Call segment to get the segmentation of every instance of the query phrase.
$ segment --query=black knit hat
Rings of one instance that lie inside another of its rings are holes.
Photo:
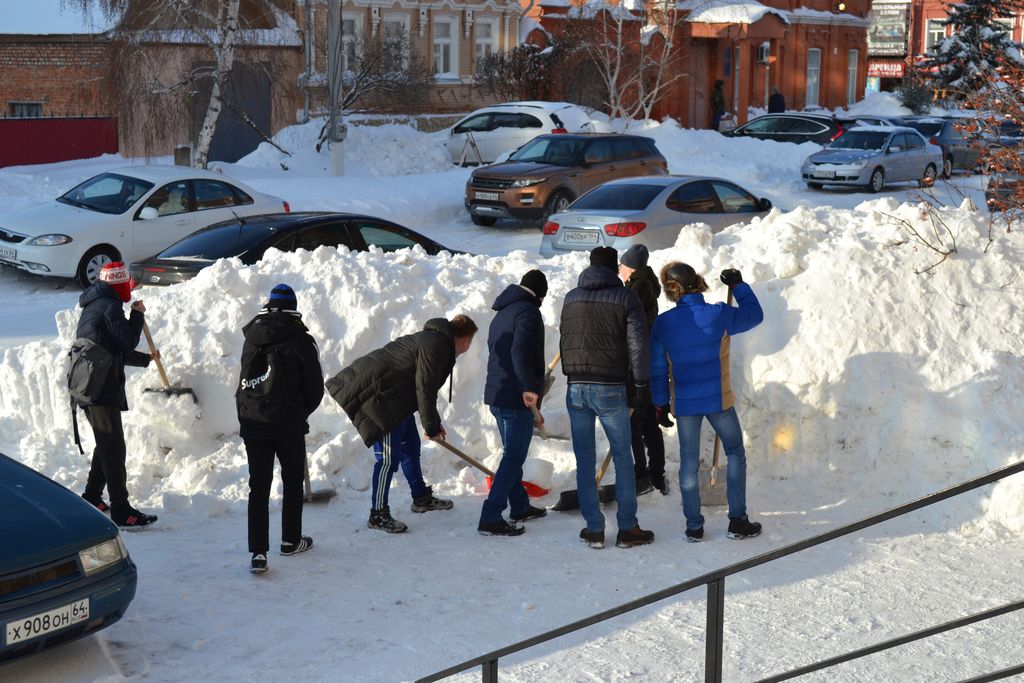
[[[613,271],[617,271],[618,265],[618,254],[617,250],[611,247],[596,247],[590,253],[590,264],[593,266],[603,266]]]
[[[546,295],[548,290],[548,286],[546,277],[542,271],[535,269],[527,272],[522,278],[519,284],[533,292],[538,299],[543,299]]]
[[[266,307],[270,309],[289,310],[293,311],[297,309],[297,298],[292,288],[286,284],[278,284],[272,290]]]
[[[637,270],[648,264],[649,252],[646,246],[642,244],[634,244],[625,251],[621,258],[621,263],[632,269]]]

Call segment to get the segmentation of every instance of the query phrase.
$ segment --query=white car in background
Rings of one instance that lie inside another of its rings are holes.
[[[460,121],[449,130],[447,149],[453,163],[463,165],[476,165],[493,163],[503,153],[514,151],[540,134],[562,133],[593,132],[592,121],[584,110],[575,105],[562,102],[513,102],[487,107],[474,112]]]
[[[218,173],[188,167],[148,165],[115,169],[90,178],[54,200],[5,215],[0,216],[0,263],[40,275],[74,278],[83,288],[94,282],[103,266],[113,261],[133,262],[151,256],[199,229],[223,220],[259,214],[291,211],[288,203],[276,197],[258,192]]]

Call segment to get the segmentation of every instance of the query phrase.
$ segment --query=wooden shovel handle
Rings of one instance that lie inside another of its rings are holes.
[[[558,364],[560,360],[560,350],[553,359],[548,365],[548,370],[549,372],[553,371]]]
[[[531,405],[530,409],[540,435],[543,440],[548,440],[550,437],[544,425],[542,416],[536,405]]]
[[[161,361],[156,355],[156,348],[145,318],[143,318],[143,329],[149,348],[157,367],[160,376],[165,388],[170,388],[170,384]]]
[[[717,476],[719,468],[721,445],[721,440],[716,432],[713,450],[712,464],[710,478],[710,483],[713,487],[717,482]],[[727,305],[731,305],[733,302],[733,292],[731,287],[729,287],[727,297]]]
[[[488,476],[494,477],[494,472],[475,459],[466,454],[445,440],[443,439],[437,439],[436,442],[466,462],[483,472]]]
[[[610,448],[603,462],[601,467],[598,472],[596,479],[596,482],[599,487],[602,480],[608,469],[612,459],[612,451]]]

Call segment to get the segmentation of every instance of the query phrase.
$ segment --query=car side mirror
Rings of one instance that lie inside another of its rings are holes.
[[[159,213],[157,209],[153,207],[145,207],[140,211],[139,218],[142,220],[150,220],[155,219],[159,217]]]
[[[768,199],[763,197],[758,201],[758,206],[760,211],[770,211],[773,207],[773,203]]]

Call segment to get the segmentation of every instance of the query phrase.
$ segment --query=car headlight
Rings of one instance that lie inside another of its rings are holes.
[[[34,238],[25,243],[28,246],[53,246],[66,244],[72,242],[72,238],[69,236],[61,234],[46,234]]]
[[[538,184],[545,182],[548,178],[524,178],[520,179],[513,180],[512,187],[515,188],[519,188],[526,187]]]
[[[128,553],[119,533],[116,537],[100,544],[79,552],[81,563],[86,576],[97,573],[127,558]]]

